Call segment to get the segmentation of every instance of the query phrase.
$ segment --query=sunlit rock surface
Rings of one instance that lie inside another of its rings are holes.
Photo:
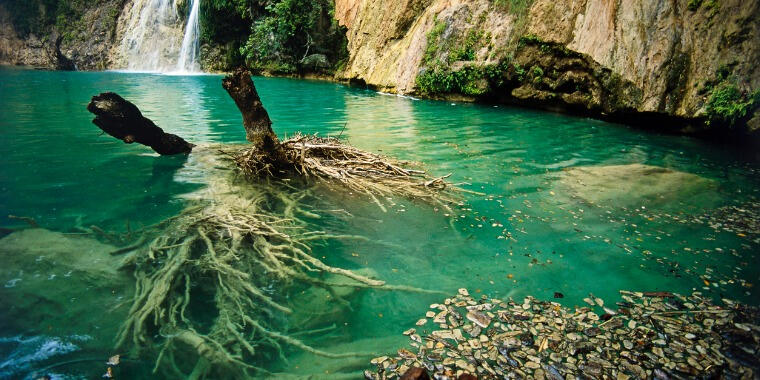
[[[659,205],[681,199],[686,196],[694,197],[699,196],[708,200],[712,197],[717,186],[714,181],[694,174],[677,171],[666,168],[641,164],[630,164],[628,165],[590,166],[571,167],[563,171],[560,181],[562,191],[571,196],[592,204],[603,205],[628,206],[646,206],[652,204]]]

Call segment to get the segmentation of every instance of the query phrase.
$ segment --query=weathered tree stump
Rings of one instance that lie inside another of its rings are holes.
[[[249,71],[241,67],[235,70],[233,74],[226,76],[223,80],[222,85],[235,102],[243,117],[243,124],[246,131],[246,139],[257,147],[263,150],[272,152],[277,149],[279,142],[278,138],[271,128],[272,123],[258,95],[254,85]]]
[[[106,92],[93,97],[86,109],[97,116],[91,121],[106,133],[129,144],[135,142],[148,146],[161,155],[172,155],[190,152],[195,145],[188,142],[176,135],[164,132],[149,119],[143,116],[137,107],[114,92]]]

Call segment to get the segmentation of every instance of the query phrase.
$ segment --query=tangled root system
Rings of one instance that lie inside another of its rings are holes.
[[[251,177],[268,177],[294,174],[309,179],[318,180],[329,185],[336,185],[355,192],[369,196],[384,210],[384,206],[377,198],[395,196],[437,204],[448,208],[448,204],[456,201],[456,193],[462,190],[444,180],[450,175],[434,178],[429,176],[423,171],[410,168],[411,164],[407,162],[402,162],[350,146],[335,138],[327,138],[310,135],[298,134],[280,144],[278,154],[274,155],[255,147],[248,148],[235,155],[235,161],[242,172]]]
[[[292,307],[283,295],[294,285],[322,287],[335,296],[335,287],[370,288],[422,292],[428,291],[409,287],[389,285],[382,281],[345,269],[327,265],[312,255],[310,245],[315,242],[351,237],[330,235],[309,227],[308,219],[319,216],[304,206],[303,200],[315,200],[310,190],[297,190],[287,185],[246,181],[245,185],[222,189],[160,225],[149,242],[127,256],[124,265],[132,270],[137,281],[136,292],[127,318],[118,337],[118,345],[156,358],[155,371],[172,378],[244,378],[268,373],[254,363],[262,363],[262,354],[284,356],[285,350],[294,348],[327,357],[368,356],[372,353],[331,353],[312,347],[289,335],[284,322]],[[305,156],[303,169],[316,176],[340,175],[336,165],[325,166],[326,155],[337,153],[328,148],[311,147],[323,158]],[[394,166],[385,166],[377,173],[393,172],[395,176],[412,176],[409,172]],[[367,170],[384,165],[367,161]],[[308,139],[307,147],[322,140]],[[413,191],[423,193],[427,187],[420,186]],[[389,176],[385,181],[397,181]]]

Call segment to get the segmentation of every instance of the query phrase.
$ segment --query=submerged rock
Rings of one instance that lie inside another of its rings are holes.
[[[2,305],[0,309],[0,334],[14,334],[23,330],[24,335],[59,336],[87,336],[88,345],[102,348],[104,357],[108,356],[117,330],[126,314],[128,306],[124,301],[133,295],[134,281],[119,269],[123,259],[109,255],[117,248],[88,237],[72,235],[36,228],[14,232],[0,240],[0,294]]]
[[[559,193],[563,193],[591,204],[603,205],[607,204],[622,207],[665,203],[675,200],[699,196],[703,198],[705,206],[713,199],[717,185],[714,181],[694,174],[677,171],[666,168],[641,164],[630,164],[626,165],[592,166],[571,167],[562,172],[559,182],[561,188]]]
[[[11,233],[0,240],[0,298],[2,304],[0,314],[0,356],[7,355],[0,364],[0,378],[34,378],[30,372],[50,364],[50,360],[68,360],[82,352],[103,358],[102,364],[113,354],[113,339],[130,306],[127,302],[133,294],[134,280],[119,270],[123,259],[108,254],[115,251],[116,247],[102,243],[92,238],[55,232],[39,228],[34,228]],[[89,378],[100,376],[102,366],[95,366],[88,370],[83,369]]]

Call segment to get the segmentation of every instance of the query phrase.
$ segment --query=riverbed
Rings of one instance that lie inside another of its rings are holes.
[[[255,77],[257,89],[281,138],[299,132],[337,137],[363,149],[419,163],[435,177],[444,176],[467,191],[450,209],[398,199],[383,199],[385,211],[364,197],[326,192],[316,207],[342,215],[315,223],[330,233],[363,237],[314,246],[313,254],[328,264],[368,272],[390,284],[412,286],[451,294],[465,287],[475,296],[553,299],[567,306],[579,305],[590,293],[613,303],[620,289],[688,293],[698,290],[716,299],[725,297],[760,306],[757,295],[759,236],[712,217],[728,207],[744,208],[757,203],[760,165],[749,152],[687,137],[655,134],[597,120],[501,106],[417,100],[329,82]],[[0,158],[0,225],[7,240],[0,248],[0,377],[23,378],[42,368],[64,378],[99,377],[109,356],[133,286],[107,263],[81,261],[81,257],[105,248],[78,239],[94,229],[125,233],[178,214],[207,183],[208,172],[191,157],[159,157],[143,146],[124,144],[99,132],[85,108],[92,95],[111,90],[136,104],[157,125],[198,145],[246,143],[240,115],[216,75],[177,76],[110,72],[54,72],[0,69]],[[386,352],[407,342],[400,332],[412,327],[430,303],[440,300],[440,295],[366,289],[351,296],[351,307],[342,309],[316,294],[293,298],[295,314],[320,316],[308,321],[293,319],[292,325],[307,323],[325,331],[301,337],[305,342],[326,351]],[[275,373],[360,375],[368,361],[325,360],[286,347],[287,361],[277,357],[258,364]],[[123,375],[149,373],[154,364],[146,357],[123,362]],[[77,279],[72,265],[93,266],[105,275],[93,279]],[[32,218],[41,229],[12,233],[9,229],[28,227],[26,221],[6,215]],[[66,246],[68,256],[52,256],[44,250],[57,245]],[[104,306],[90,311],[76,308],[87,302]]]

